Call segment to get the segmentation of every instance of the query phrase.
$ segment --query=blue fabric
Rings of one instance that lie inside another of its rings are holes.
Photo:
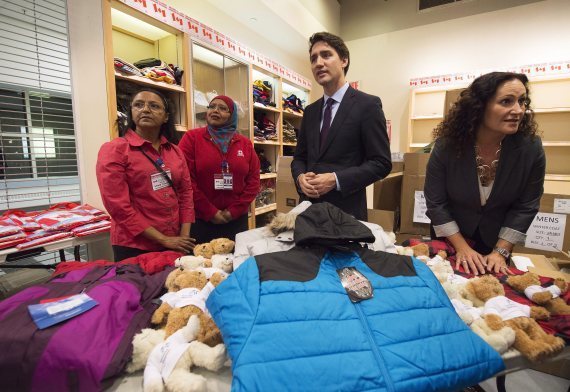
[[[220,329],[232,360],[233,372],[232,391],[286,391],[450,391],[457,390],[493,376],[505,368],[501,357],[462,322],[433,273],[420,261],[412,259],[417,276],[398,276],[387,278],[374,273],[355,253],[335,253],[328,251],[323,258],[316,278],[306,282],[278,280],[260,282],[256,260],[252,256],[209,295],[207,306]],[[336,269],[353,265],[369,279],[374,288],[374,298],[353,304],[349,299],[339,280]]]
[[[237,111],[238,113],[237,106],[234,102],[233,111],[228,121],[222,127],[216,128],[209,125],[208,124],[207,129],[214,142],[220,149],[223,154],[227,153],[229,145],[236,131],[238,122]]]

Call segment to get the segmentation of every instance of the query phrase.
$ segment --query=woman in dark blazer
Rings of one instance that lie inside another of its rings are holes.
[[[526,232],[538,211],[543,189],[546,162],[541,140],[537,135],[537,128],[530,102],[527,77],[523,74],[504,72],[492,72],[479,77],[464,91],[445,119],[434,131],[436,141],[428,163],[424,192],[427,204],[427,214],[433,227],[432,236],[447,238],[456,250],[457,267],[461,264],[466,271],[475,274],[488,272],[508,273],[507,264],[514,244],[524,242]]]

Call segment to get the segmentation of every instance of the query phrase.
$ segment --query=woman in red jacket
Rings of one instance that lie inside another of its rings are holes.
[[[249,139],[236,132],[237,122],[237,106],[230,97],[220,95],[211,100],[206,115],[207,126],[188,131],[179,143],[179,147],[184,154],[189,169],[192,182],[196,220],[192,227],[192,235],[198,243],[208,242],[214,238],[225,237],[234,240],[236,234],[248,229],[248,209],[260,189],[259,160]]]
[[[97,179],[103,202],[112,219],[111,238],[115,259],[117,261],[144,253],[169,249],[188,254],[194,248],[194,241],[190,236],[191,224],[194,220],[194,213],[191,181],[183,154],[175,144],[174,117],[172,106],[163,94],[155,90],[144,88],[133,97],[128,115],[129,129],[122,136],[104,144],[100,149],[96,169]]]

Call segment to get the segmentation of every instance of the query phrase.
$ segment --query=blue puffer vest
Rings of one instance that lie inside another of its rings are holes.
[[[288,251],[267,254],[250,258],[241,266],[208,297],[207,306],[221,331],[233,363],[233,391],[454,391],[488,378],[505,368],[501,357],[465,325],[457,315],[441,286],[428,267],[415,258],[373,251],[358,246],[358,242],[372,242],[374,238],[369,229],[328,202],[312,206],[297,218],[295,232],[296,247]],[[369,280],[374,290],[372,298],[353,303],[341,283],[337,270],[353,266]]]

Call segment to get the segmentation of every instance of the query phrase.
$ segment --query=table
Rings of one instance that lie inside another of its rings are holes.
[[[505,375],[512,373],[529,368],[533,363],[524,358],[516,349],[511,349],[502,355],[506,369],[495,376],[497,379],[497,387],[499,392],[505,391]],[[212,372],[199,368],[193,370],[194,373],[203,375],[207,379],[208,391],[227,392],[231,391],[231,370],[228,364],[217,373]],[[142,390],[143,374],[142,370],[132,374],[126,375],[117,379],[105,392],[133,392]],[[553,362],[564,359],[570,359],[570,346],[566,346],[563,351],[556,356],[550,358],[542,363]]]
[[[25,257],[26,254],[33,254],[39,252],[52,252],[59,251],[61,261],[65,261],[64,251],[62,250],[73,247],[74,249],[74,256],[76,260],[80,260],[79,253],[79,246],[81,245],[99,241],[109,238],[109,232],[103,232],[81,237],[71,237],[44,244],[38,247],[24,250],[19,250],[16,248],[11,248],[0,250],[0,268],[2,268],[2,264],[6,263],[7,259],[20,255]]]

